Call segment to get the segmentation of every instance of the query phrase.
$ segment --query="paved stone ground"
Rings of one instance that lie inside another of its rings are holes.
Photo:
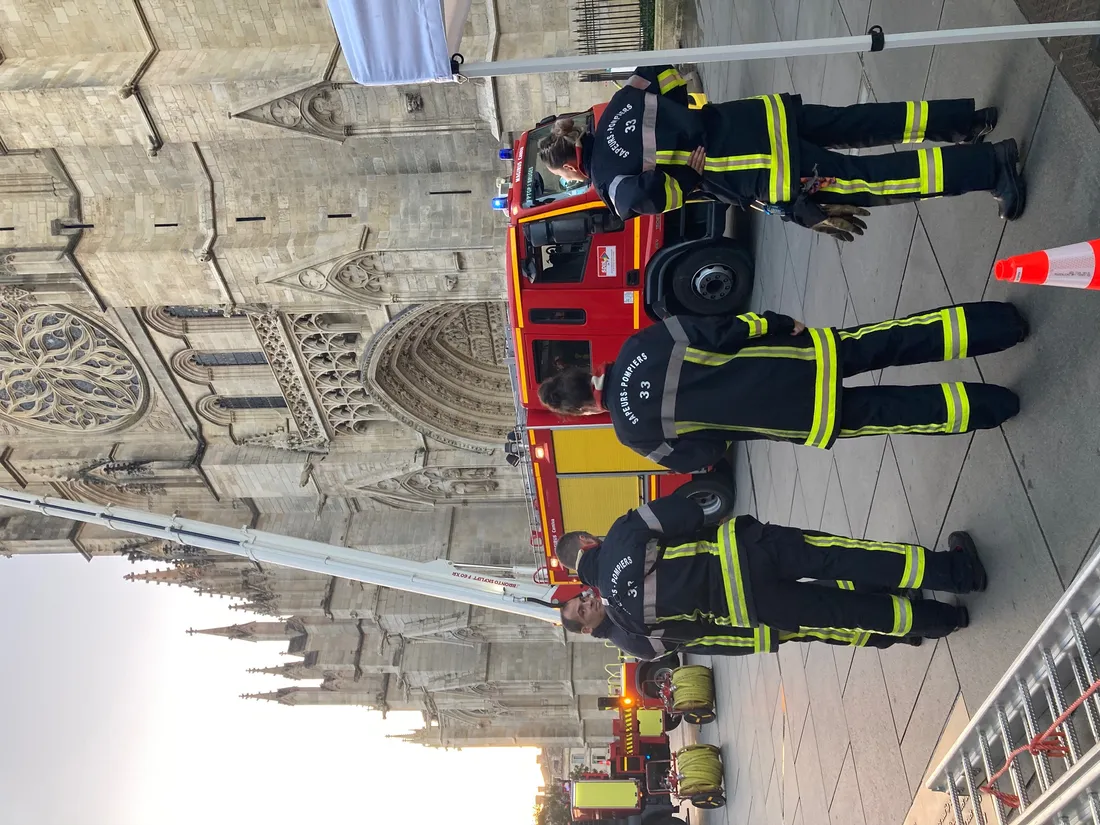
[[[957,301],[1012,298],[1032,320],[1032,338],[1012,351],[968,362],[893,370],[873,380],[913,383],[946,380],[982,380],[1007,384],[1022,394],[1023,412],[1000,430],[947,438],[883,437],[838,444],[831,453],[776,443],[755,442],[737,457],[741,509],[769,520],[861,537],[913,541],[940,548],[951,529],[968,528],[984,552],[991,579],[987,593],[967,598],[973,626],[946,641],[884,652],[813,645],[789,646],[778,655],[713,660],[721,700],[718,722],[699,731],[701,739],[723,744],[729,805],[701,817],[706,824],[913,825],[907,813],[956,699],[972,710],[978,706],[1073,575],[1097,538],[1100,516],[1095,490],[1100,486],[1100,324],[1100,294],[999,284],[991,279],[992,262],[1003,255],[1086,240],[1100,233],[1100,133],[1038,41],[896,52],[710,65],[700,70],[707,93],[717,101],[771,91],[798,91],[810,103],[968,96],[1002,108],[997,137],[1016,136],[1026,157],[1031,199],[1024,219],[1007,226],[998,220],[994,200],[983,194],[874,211],[869,235],[841,250],[835,242],[776,219],[759,220],[754,231],[758,261],[754,308],[774,308],[819,326],[875,321]],[[697,0],[698,41],[709,45],[863,33],[871,21],[895,31],[1026,22],[1012,0]]]

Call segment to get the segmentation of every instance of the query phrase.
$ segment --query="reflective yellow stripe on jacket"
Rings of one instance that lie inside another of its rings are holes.
[[[718,533],[721,563],[726,599],[729,610],[730,625],[738,627],[750,627],[750,623],[746,587],[736,539],[736,517],[722,525]]]
[[[809,435],[805,441],[805,445],[828,449],[837,427],[837,415],[836,402],[839,377],[839,366],[835,333],[830,329],[809,329],[813,341],[816,364],[816,378],[814,394],[814,416]]]
[[[768,200],[773,203],[791,200],[795,197],[794,185],[797,181],[797,170],[792,170],[788,139],[786,111],[781,95],[775,94],[757,97],[764,104],[769,143],[769,153],[721,156],[706,156],[704,164],[705,172],[720,173],[765,169],[769,170]],[[666,150],[656,150],[655,163],[681,166],[689,164],[691,150]],[[666,91],[662,80],[661,91]]]
[[[682,86],[686,86],[686,82],[680,74],[674,67],[659,73],[657,79],[661,94],[666,94],[674,89]]]

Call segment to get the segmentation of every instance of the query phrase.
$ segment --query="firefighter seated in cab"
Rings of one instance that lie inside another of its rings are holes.
[[[623,219],[677,209],[696,188],[717,199],[745,207],[759,201],[789,220],[848,242],[867,227],[860,218],[871,207],[988,190],[998,202],[1001,219],[1013,220],[1023,215],[1026,193],[1015,139],[986,144],[983,138],[995,128],[998,117],[996,108],[976,109],[973,99],[858,104],[842,108],[802,103],[800,95],[784,93],[706,105],[697,111],[689,110],[687,84],[673,66],[642,67],[611,99],[592,134],[582,134],[572,119],[561,118],[539,146],[539,158],[553,173],[567,180],[591,180],[603,201]],[[870,155],[848,155],[834,150],[901,143],[945,142],[957,145]]]
[[[1019,399],[1010,389],[986,383],[955,382],[917,386],[880,385],[843,387],[843,378],[888,367],[960,359],[1005,350],[1028,337],[1028,323],[1011,303],[980,302],[942,308],[898,319],[844,329],[808,328],[789,317],[771,312],[735,316],[674,316],[628,337],[615,361],[595,376],[588,368],[569,367],[541,382],[537,392],[544,407],[570,417],[608,412],[620,443],[678,473],[698,471],[718,461],[736,440],[769,439],[828,449],[837,439],[886,434],[948,435],[996,427],[1019,412]]]
[[[630,655],[649,660],[671,652],[725,655],[775,652],[780,643],[810,641],[883,648],[899,643],[920,644],[920,639],[944,636],[970,623],[967,608],[898,594],[923,588],[961,594],[986,589],[987,577],[970,535],[958,531],[949,536],[949,552],[931,552],[917,545],[860,540],[763,523],[750,516],[738,516],[719,526],[705,527],[703,509],[690,498],[675,494],[653,501],[617,519],[603,540],[581,530],[561,537],[555,550],[561,562],[575,571],[590,589],[559,607],[565,629],[607,639]]]

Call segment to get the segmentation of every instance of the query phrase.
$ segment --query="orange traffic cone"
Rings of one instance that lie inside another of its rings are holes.
[[[1085,289],[1100,289],[1100,239],[1086,242],[1014,256],[997,261],[995,265],[995,276],[998,280],[1039,285],[1049,285]]]

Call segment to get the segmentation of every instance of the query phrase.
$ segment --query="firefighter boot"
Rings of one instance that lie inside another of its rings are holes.
[[[996,178],[992,193],[999,205],[999,215],[1002,220],[1015,220],[1022,216],[1026,203],[1026,187],[1025,182],[1019,171],[1019,151],[1016,139],[1009,139],[992,145],[995,154]]]
[[[992,132],[997,126],[999,113],[997,107],[988,107],[974,111],[971,127],[960,142],[964,143],[975,144],[984,142],[986,136]]]
[[[1026,317],[1020,311],[1013,303],[1013,309],[1015,310],[1018,327],[1018,336],[1017,343],[1021,343],[1027,340],[1030,334],[1030,325]]]
[[[958,560],[952,567],[959,570],[960,583],[966,588],[958,592],[981,592],[986,590],[988,582],[987,574],[978,554],[976,547],[970,535],[964,531],[957,531],[950,534],[948,541],[949,550],[954,554],[958,554]]]
[[[969,627],[970,619],[968,609],[962,605],[956,605],[956,629],[963,629]]]

